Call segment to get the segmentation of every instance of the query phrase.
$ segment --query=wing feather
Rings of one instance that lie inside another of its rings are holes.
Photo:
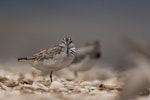
[[[52,59],[54,55],[59,54],[60,54],[63,48],[63,47],[59,45],[54,45],[56,46],[51,47],[53,48],[45,49],[37,53],[32,56],[26,57],[24,59],[22,58],[18,58],[18,60],[37,60],[41,61],[45,59]]]

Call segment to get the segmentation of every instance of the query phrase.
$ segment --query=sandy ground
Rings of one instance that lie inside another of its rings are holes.
[[[51,99],[56,100],[71,100],[69,99],[75,100],[79,99],[88,100],[115,100],[120,92],[121,90],[118,83],[118,79],[112,76],[114,74],[110,73],[110,75],[103,75],[104,73],[100,73],[105,77],[101,79],[103,77],[99,77],[100,74],[96,75],[96,74],[100,72],[96,70],[99,68],[95,68],[90,71],[81,73],[79,73],[78,77],[75,77],[73,73],[66,69],[54,73],[53,77],[53,81],[51,84],[49,77],[49,75],[44,75],[35,69],[28,65],[12,63],[8,63],[4,64],[1,64],[0,69],[1,67],[0,74],[0,100],[10,100],[8,99],[15,100],[21,100],[19,99],[25,100],[30,99],[43,100],[47,100]]]
[[[75,77],[73,73],[66,68],[66,69],[59,71],[54,73],[53,77],[53,81],[51,84],[49,77],[49,75],[44,75],[35,69],[28,65],[15,63],[6,63],[0,65],[1,70],[0,71],[0,100],[28,100],[26,99],[35,100],[51,100],[49,99],[56,100],[75,100],[79,99],[86,100],[118,100],[119,97],[123,90],[122,89],[123,81],[124,79],[115,73],[108,69],[99,68],[98,66],[94,68],[89,71],[81,73],[78,74],[78,77]],[[146,97],[141,97],[135,100],[150,100],[147,98],[150,98],[148,94]]]

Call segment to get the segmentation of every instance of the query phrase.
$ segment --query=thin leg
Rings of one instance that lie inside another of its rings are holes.
[[[78,76],[78,72],[74,72],[75,77],[77,78]]]
[[[50,79],[52,83],[52,71],[50,74]]]

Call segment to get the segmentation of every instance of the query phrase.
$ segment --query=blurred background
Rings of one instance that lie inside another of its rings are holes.
[[[126,50],[121,42],[121,37],[126,36],[130,36],[148,41],[150,36],[150,0],[127,0],[123,1],[117,0],[110,1],[112,0],[93,0],[95,1],[87,0],[47,0],[43,1],[41,0],[23,1],[15,0],[9,1],[0,1],[0,62],[2,63],[20,57],[28,56],[33,54],[43,49],[53,45],[59,43],[62,38],[67,35],[72,37],[77,47],[83,46],[85,42],[89,41],[96,40],[96,39],[101,41],[102,49],[102,57],[101,61],[111,63],[116,61],[120,58],[125,56],[127,52]]]
[[[28,76],[32,76],[30,80],[37,81],[35,77],[36,75],[37,79],[42,75],[36,73],[36,71],[30,70],[29,65],[24,64],[17,62],[17,58],[29,56],[40,51],[45,48],[51,47],[52,45],[60,43],[62,38],[65,36],[71,36],[77,48],[83,46],[86,42],[90,41],[99,40],[101,43],[102,59],[101,57],[99,65],[95,65],[95,70],[94,68],[86,72],[79,73],[79,79],[90,80],[101,80],[107,85],[106,83],[117,86],[121,87],[121,95],[119,100],[134,100],[130,99],[139,95],[150,95],[150,76],[149,72],[150,68],[150,6],[150,0],[1,0],[0,3],[0,70],[0,80],[1,82],[3,77],[10,80],[15,79],[16,75],[24,79],[28,80]],[[54,77],[54,80],[61,80],[61,76],[67,80],[72,80],[75,78],[72,71],[57,72]],[[100,96],[98,93],[97,98],[104,96],[104,92]],[[127,68],[131,68],[131,70],[124,70]],[[13,70],[16,73],[10,73]],[[27,74],[27,70],[31,72]],[[100,87],[104,87],[98,83]],[[2,83],[0,88],[2,91]],[[109,94],[105,96],[113,96]],[[8,70],[12,70],[10,72],[7,72]],[[16,81],[20,83],[19,79]],[[41,78],[42,78],[42,82],[45,77]],[[8,95],[3,95],[6,96],[8,99]],[[150,100],[148,99],[141,99],[144,100]],[[5,67],[7,71],[4,71]],[[16,70],[20,69],[20,71]],[[43,91],[41,94],[43,95]],[[52,96],[48,96],[48,98]],[[49,81],[49,75],[48,78]]]

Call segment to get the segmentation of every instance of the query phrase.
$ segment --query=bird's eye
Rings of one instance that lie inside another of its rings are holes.
[[[70,41],[69,44],[70,44],[74,41]]]

